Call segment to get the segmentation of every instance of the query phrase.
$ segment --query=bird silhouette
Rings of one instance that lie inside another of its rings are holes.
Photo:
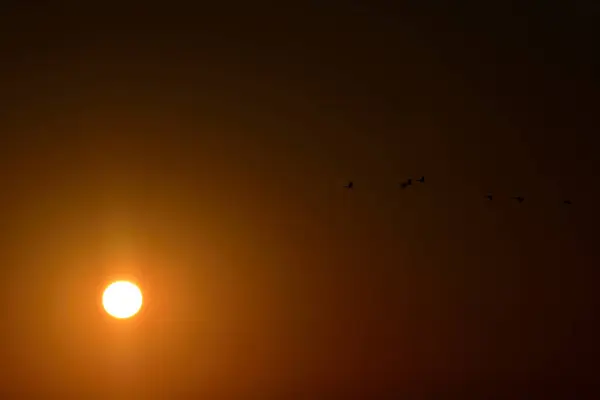
[[[486,199],[490,201],[493,200],[493,195],[491,194],[487,194],[486,197]]]
[[[570,205],[573,203],[569,200],[564,200],[564,202],[562,202],[566,205]]]
[[[353,182],[354,181],[349,181],[347,185],[343,186],[348,189],[352,189],[354,185]]]
[[[412,179],[410,178],[408,178],[406,182],[402,182],[400,185],[402,189],[404,189],[411,185],[412,185]]]
[[[524,197],[520,196],[515,196],[517,197],[513,197],[511,198],[517,201],[517,202],[521,203],[525,200]]]
[[[425,179],[423,175],[421,178],[417,179],[418,182],[423,183],[424,183]]]

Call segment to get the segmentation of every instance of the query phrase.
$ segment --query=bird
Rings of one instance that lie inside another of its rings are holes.
[[[347,185],[343,186],[348,189],[352,189],[353,187],[353,181],[349,181]]]
[[[406,182],[404,182],[400,183],[401,188],[404,189],[411,185],[412,185],[412,179],[410,178],[408,178]]]
[[[571,205],[573,203],[569,200],[565,200],[564,199],[563,204],[567,205]]]
[[[423,177],[425,176],[421,176],[421,178],[417,179],[418,182],[423,183],[424,183],[425,178]]]
[[[517,197],[513,197],[511,198],[517,201],[517,202],[521,203],[525,200],[524,197],[520,196],[515,196]]]
[[[486,195],[486,199],[490,201],[493,200],[493,196],[491,193]]]

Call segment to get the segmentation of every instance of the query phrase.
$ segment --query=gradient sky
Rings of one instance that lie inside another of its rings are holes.
[[[600,7],[595,2],[538,2],[537,6],[413,7],[362,5],[353,2],[217,9],[162,7],[26,6],[6,1],[0,14],[1,139],[0,354],[2,398],[102,398],[188,398],[203,394],[213,398],[392,398],[397,395],[470,394],[477,398],[514,398],[549,392],[571,398],[574,390],[589,391],[598,379],[598,258],[594,240],[599,146],[597,117],[598,91],[593,37],[598,33]],[[124,273],[136,276],[147,296],[148,306],[136,325],[113,324],[98,310],[98,294],[106,280]],[[427,183],[400,192],[398,181],[425,175]],[[509,200],[515,194],[527,197],[521,206]],[[350,178],[356,182],[352,192],[342,187]],[[490,190],[496,196],[492,203],[483,198]]]

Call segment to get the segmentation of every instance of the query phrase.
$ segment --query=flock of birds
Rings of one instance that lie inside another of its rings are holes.
[[[407,180],[399,183],[399,188],[403,190],[413,185],[413,178],[408,178]],[[521,204],[526,199],[522,196],[514,196],[510,198]],[[354,181],[349,181],[344,187],[349,190],[354,188]],[[422,176],[415,181],[422,184],[426,183],[425,182],[425,178],[426,177]],[[489,201],[493,201],[493,194],[489,193],[484,197]],[[563,204],[568,205],[572,204],[571,200],[563,200]]]

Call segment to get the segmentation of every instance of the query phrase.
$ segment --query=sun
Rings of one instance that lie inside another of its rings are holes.
[[[119,319],[126,319],[132,317],[139,312],[142,306],[143,298],[141,291],[134,283],[127,281],[116,281],[107,286],[102,297],[102,303],[106,312],[113,317]]]

